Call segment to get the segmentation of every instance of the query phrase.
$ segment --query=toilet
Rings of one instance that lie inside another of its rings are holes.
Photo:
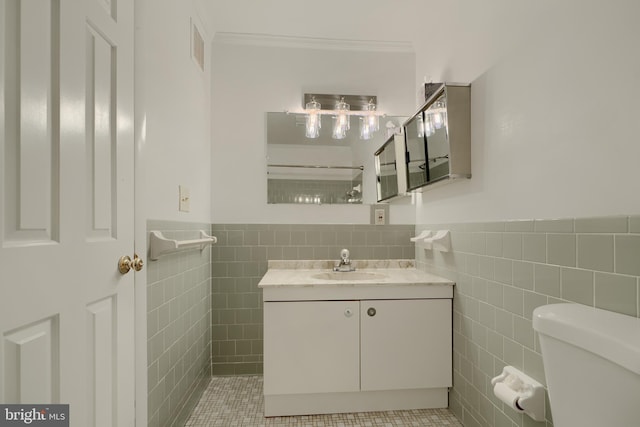
[[[562,303],[542,306],[533,311],[533,328],[538,332],[554,427],[631,427],[640,425],[640,319],[583,305]]]

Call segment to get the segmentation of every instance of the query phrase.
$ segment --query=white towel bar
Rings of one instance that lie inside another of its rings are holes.
[[[200,239],[184,240],[180,241],[164,237],[160,231],[151,231],[150,234],[150,243],[149,241],[150,251],[149,258],[152,260],[157,260],[159,256],[185,249],[194,248],[198,247],[201,251],[207,246],[211,245],[217,242],[217,237],[208,235],[205,231],[200,230]]]

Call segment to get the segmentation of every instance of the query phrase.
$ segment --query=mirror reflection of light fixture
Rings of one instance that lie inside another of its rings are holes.
[[[444,115],[446,114],[446,110],[445,105],[443,101],[438,101],[434,104],[435,108],[433,114],[431,115],[433,119],[433,124],[435,129],[441,129],[444,123]]]
[[[307,112],[305,124],[305,136],[308,138],[318,138],[321,126],[321,116],[320,114],[321,104],[316,101],[314,96],[312,97],[310,102],[306,103],[305,107],[305,111]]]
[[[367,140],[371,139],[373,133],[371,128],[365,117],[361,117],[360,120],[360,139]]]
[[[350,105],[345,102],[344,97],[342,97],[339,102],[335,103],[335,114],[333,117],[334,124],[332,137],[335,139],[344,139],[348,130],[350,129],[350,117],[348,113],[350,109]]]
[[[305,115],[305,135],[309,138],[318,138],[321,125],[321,115],[331,115],[333,119],[332,137],[335,139],[344,139],[347,133],[350,129],[350,117],[354,115],[359,117],[360,125],[360,139],[371,139],[374,133],[379,130],[379,117],[386,115],[377,111],[377,96],[345,95],[304,94],[304,99],[303,104],[305,108],[303,112]],[[334,105],[334,109],[330,110],[325,110],[321,109],[321,105]],[[286,111],[292,113],[297,113],[301,111]]]
[[[436,129],[434,123],[433,117],[430,115],[426,115],[424,122],[424,132],[427,137],[429,137],[433,135]]]
[[[429,109],[424,112],[424,117],[419,117],[416,122],[418,134],[417,136],[420,137],[426,136],[427,138],[432,136],[435,132],[445,126],[447,121],[446,112],[446,103],[443,101],[437,101]]]

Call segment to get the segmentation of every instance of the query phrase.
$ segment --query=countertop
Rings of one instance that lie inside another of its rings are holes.
[[[413,260],[363,260],[351,262],[356,271],[339,273],[340,280],[317,277],[324,275],[329,277],[333,276],[332,270],[337,261],[269,261],[269,269],[258,285],[263,291],[263,301],[320,300],[371,299],[447,298],[452,298],[454,282],[450,280],[416,269]],[[359,278],[364,275],[369,276],[365,279]]]

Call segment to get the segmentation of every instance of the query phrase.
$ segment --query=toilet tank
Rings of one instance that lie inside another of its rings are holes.
[[[555,427],[640,426],[640,319],[608,311],[576,304],[554,304],[536,308],[533,313],[533,327],[538,332],[552,414]]]

